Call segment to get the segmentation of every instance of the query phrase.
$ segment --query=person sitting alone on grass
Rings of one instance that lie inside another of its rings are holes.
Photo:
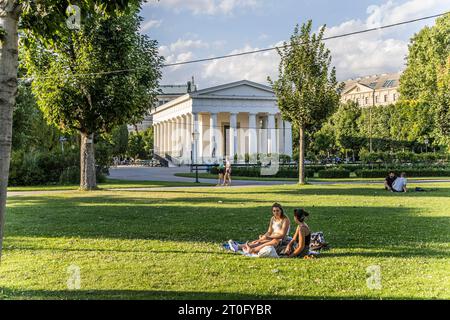
[[[392,191],[392,186],[394,182],[397,178],[394,172],[392,171],[390,171],[388,175],[385,179],[385,180],[384,184],[385,190]]]
[[[304,257],[308,255],[310,247],[311,237],[311,232],[309,226],[304,222],[305,218],[310,214],[303,209],[294,209],[294,217],[295,221],[298,225],[296,230],[292,239],[286,247],[282,254],[290,258],[297,257]]]
[[[407,192],[407,181],[405,172],[402,172],[399,178],[398,178],[393,182],[392,187],[392,192]]]
[[[251,254],[256,254],[263,248],[267,246],[272,246],[276,249],[280,246],[287,242],[287,238],[289,233],[290,227],[290,221],[288,217],[284,214],[284,211],[281,205],[275,202],[272,206],[272,213],[273,215],[270,221],[268,231],[264,234],[259,236],[259,239],[247,243],[243,245],[240,245],[235,242],[231,240],[229,241],[230,249],[235,252],[242,250],[246,253]]]

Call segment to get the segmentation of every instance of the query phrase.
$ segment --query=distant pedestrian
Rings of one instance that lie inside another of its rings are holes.
[[[231,163],[227,157],[225,167],[224,181],[223,185],[226,186],[231,186],[231,174],[232,172],[231,167]]]
[[[218,182],[217,186],[219,186],[223,184],[224,184],[225,167],[222,161],[219,165],[218,169],[218,173],[219,177],[218,178]]]

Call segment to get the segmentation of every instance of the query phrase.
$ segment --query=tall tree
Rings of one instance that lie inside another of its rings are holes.
[[[409,53],[407,59],[407,66],[400,80],[400,91],[402,100],[413,100],[426,103],[434,107],[434,118],[438,133],[443,136],[449,139],[450,135],[450,126],[448,125],[450,118],[450,100],[449,95],[450,83],[450,13],[437,19],[436,24],[432,27],[426,27],[412,38],[409,47]]]
[[[440,139],[440,143],[447,144],[450,150],[450,53],[445,66],[441,68],[438,74],[438,85],[437,98],[435,102],[436,110],[436,124],[442,139]],[[450,49],[450,43],[449,45],[449,51]]]
[[[51,41],[67,33],[67,8],[75,2],[68,0],[0,0],[0,262],[1,260],[8,179],[11,153],[12,127],[12,120],[13,108],[17,91],[18,57],[18,35],[19,19],[20,17],[22,30],[29,30]],[[106,14],[111,14],[119,10],[124,10],[131,4],[137,6],[142,2],[138,0],[112,0],[108,1],[94,0],[81,1],[77,3],[82,12],[86,16],[93,11],[102,11]]]
[[[336,134],[336,141],[339,146],[343,149],[347,157],[347,150],[351,150],[353,157],[353,161],[355,161],[355,152],[359,149],[361,144],[360,133],[357,122],[358,119],[361,115],[361,109],[355,102],[349,102],[340,104],[338,109],[332,117],[333,122]]]
[[[325,122],[335,109],[340,99],[339,91],[343,87],[337,83],[335,67],[330,68],[331,60],[330,52],[323,43],[323,38],[325,26],[321,28],[318,34],[312,33],[312,21],[310,20],[300,28],[296,26],[289,43],[285,42],[283,47],[278,50],[281,60],[279,67],[279,80],[272,81],[269,76],[268,80],[272,86],[278,99],[278,104],[284,119],[294,123],[299,129],[299,184],[305,184],[305,169],[304,165],[305,155],[305,129],[311,125]]]
[[[136,9],[130,13],[104,18],[102,14],[93,14],[83,20],[80,30],[69,34],[67,38],[48,43],[33,34],[23,38],[27,49],[27,66],[34,79],[32,87],[39,106],[49,121],[60,126],[64,130],[74,130],[79,132],[81,137],[81,154],[80,163],[81,169],[80,188],[86,190],[96,189],[96,178],[94,144],[94,134],[99,133],[110,132],[114,127],[128,123],[137,117],[143,117],[156,98],[158,83],[161,73],[162,58],[158,56],[157,43],[138,32],[141,20]],[[118,70],[128,70],[124,72],[114,72]]]

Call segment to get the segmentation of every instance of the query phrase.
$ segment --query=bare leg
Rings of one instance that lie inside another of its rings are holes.
[[[251,242],[248,242],[244,244],[238,245],[238,248],[243,250],[244,248],[248,250],[249,250],[256,247],[260,246],[260,245],[270,241],[272,241],[272,239],[258,239],[260,240],[255,240]]]
[[[249,253],[257,253],[264,247],[269,246],[273,246],[275,247],[282,241],[278,239],[274,239],[267,242],[263,243],[258,246],[251,248],[250,247]]]

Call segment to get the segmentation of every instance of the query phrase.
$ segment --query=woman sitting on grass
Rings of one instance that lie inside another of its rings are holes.
[[[303,209],[294,209],[294,215],[295,221],[298,225],[298,226],[292,239],[287,246],[283,253],[289,257],[303,257],[308,255],[311,239],[311,232],[308,225],[304,221],[307,216],[310,214]]]
[[[290,226],[290,222],[289,218],[285,215],[283,209],[281,205],[277,203],[272,205],[272,213],[273,215],[270,221],[268,231],[264,235],[260,235],[258,240],[254,240],[243,245],[239,245],[231,240],[229,241],[230,249],[235,252],[241,249],[246,253],[252,254],[256,254],[263,248],[267,246],[273,246],[276,248],[286,242],[286,239],[289,233]]]

